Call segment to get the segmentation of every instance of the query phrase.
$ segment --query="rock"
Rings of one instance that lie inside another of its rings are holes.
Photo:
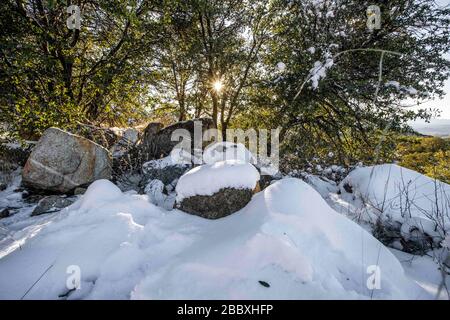
[[[141,144],[144,148],[149,149],[150,152],[151,150],[151,143],[154,139],[158,132],[163,128],[163,124],[162,123],[152,122],[153,123],[149,123],[144,131],[142,138]]]
[[[198,195],[183,199],[179,205],[179,209],[185,212],[210,219],[217,219],[231,214],[245,207],[251,199],[253,192],[249,189],[245,189],[225,188],[210,196]]]
[[[126,192],[132,190],[137,191],[135,192],[141,193],[143,192],[143,188],[144,176],[141,174],[137,172],[126,172],[124,173],[116,176],[115,181],[116,184],[122,192]]]
[[[165,158],[156,160],[152,160],[143,164],[142,171],[146,181],[157,179],[161,181],[165,185],[171,184],[174,180],[180,178],[187,170],[191,168],[191,165],[183,164],[177,164],[173,162],[170,156]]]
[[[107,150],[94,142],[79,136],[71,134],[57,128],[49,128],[44,133],[33,150],[25,165],[22,174],[24,186],[36,189],[64,193],[70,191],[79,186],[85,185],[99,179],[109,179],[111,176],[111,156]]]
[[[0,210],[0,219],[3,218],[9,217],[10,216],[10,212],[8,208],[4,208],[6,209]]]
[[[119,181],[124,180],[122,176],[132,174],[139,174],[144,163],[153,160],[162,158],[170,155],[174,147],[178,145],[181,140],[187,138],[191,139],[191,148],[190,153],[184,152],[184,155],[188,155],[190,160],[192,160],[190,155],[194,153],[194,147],[200,147],[195,145],[194,140],[194,134],[195,122],[201,123],[201,134],[199,134],[200,140],[206,130],[214,127],[212,119],[203,118],[176,123],[167,127],[163,128],[161,123],[150,123],[145,130],[139,143],[123,154],[113,158],[113,177],[115,181]],[[189,137],[183,137],[178,141],[172,141],[172,133],[178,129],[185,129],[184,133],[188,133]],[[146,182],[151,178],[155,179],[166,180],[158,176],[145,177],[142,181]],[[201,147],[204,147],[210,142],[206,140]]]
[[[49,213],[53,212],[58,211],[72,204],[74,201],[70,199],[56,195],[51,195],[53,196],[48,196],[40,200],[37,206],[33,211],[31,215],[31,216],[35,216],[40,215],[45,213]]]
[[[243,208],[251,199],[254,192],[258,192],[259,188],[258,183],[260,176],[257,170],[252,164],[243,162],[238,160],[227,160],[209,164],[202,165],[192,169],[183,175],[179,180],[176,186],[177,198],[177,206],[183,211],[210,219],[217,219],[231,214]]]
[[[24,165],[28,157],[31,152],[33,145],[32,143],[21,144],[16,142],[9,142],[0,140],[0,191],[5,190],[10,183],[11,183],[16,175],[15,171],[20,167]]]
[[[86,188],[78,187],[76,189],[75,187],[74,194],[75,195],[81,195],[85,193],[87,189]]]
[[[208,118],[201,118],[197,119],[180,122],[173,124],[157,131],[161,126],[154,124],[149,125],[145,130],[141,145],[142,145],[144,151],[150,154],[149,159],[153,158],[157,159],[163,157],[168,156],[173,149],[181,141],[172,141],[172,133],[180,128],[188,131],[191,141],[191,151],[194,150],[194,132],[195,122],[201,122],[201,135],[208,129],[214,128],[213,120]],[[206,143],[201,147],[204,147],[208,144]]]
[[[353,189],[351,185],[347,182],[346,181],[343,185],[343,189],[348,193],[353,193]]]

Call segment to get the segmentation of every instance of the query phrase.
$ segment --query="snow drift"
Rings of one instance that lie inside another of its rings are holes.
[[[351,186],[354,193],[372,208],[369,219],[373,224],[379,217],[383,220],[387,219],[402,224],[402,228],[419,227],[430,235],[440,239],[444,230],[450,230],[450,185],[423,175],[415,171],[392,164],[385,164],[369,167],[361,167],[354,170],[340,183],[341,191],[345,195],[345,185]]]
[[[312,187],[297,179],[288,178],[275,183],[255,196],[247,206],[236,214],[213,221],[186,214],[178,210],[168,212],[149,203],[145,196],[122,193],[115,185],[105,180],[95,181],[80,200],[57,215],[35,236],[27,241],[23,246],[0,260],[0,299],[57,299],[61,298],[76,299],[305,299],[391,298],[410,299],[424,297],[422,289],[406,278],[399,262],[384,246],[358,225],[332,210]],[[370,290],[367,286],[367,267],[378,264],[381,274],[380,289]],[[65,287],[71,266],[77,266],[81,272],[81,288],[72,292]],[[271,287],[263,287],[258,281],[266,281]]]

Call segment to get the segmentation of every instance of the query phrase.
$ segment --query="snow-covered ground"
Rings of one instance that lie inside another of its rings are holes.
[[[0,299],[241,299],[434,299],[442,279],[436,264],[430,256],[419,257],[386,247],[372,236],[369,221],[363,219],[359,221],[355,212],[362,212],[366,205],[355,195],[343,194],[342,185],[310,175],[306,183],[296,178],[284,178],[255,195],[247,206],[235,214],[216,220],[208,220],[176,210],[167,211],[150,203],[148,196],[121,192],[111,181],[97,180],[77,202],[59,212],[30,218],[33,206],[24,207],[11,217],[0,220],[0,273]],[[12,186],[0,194],[1,205],[23,204]],[[73,291],[69,289],[79,271],[81,288]],[[443,291],[440,298],[447,298]]]

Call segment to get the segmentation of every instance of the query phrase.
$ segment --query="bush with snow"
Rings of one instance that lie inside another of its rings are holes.
[[[298,179],[289,178],[278,181],[253,197],[252,201],[241,211],[231,216],[215,221],[206,220],[175,210],[170,214],[149,203],[143,195],[124,194],[106,179],[94,182],[79,201],[33,231],[33,236],[17,250],[0,259],[0,299],[51,299],[303,299],[393,299],[430,298],[417,284],[406,277],[398,260],[381,243],[355,223],[332,210],[313,188]],[[70,291],[66,286],[70,265],[80,269],[81,285],[79,290]],[[368,286],[374,265],[380,267],[380,289]],[[260,281],[267,283],[270,287],[263,287]]]

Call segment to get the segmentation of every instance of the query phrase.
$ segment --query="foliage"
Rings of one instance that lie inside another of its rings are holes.
[[[301,150],[303,156],[320,157],[332,150],[338,161],[385,159],[383,148],[389,145],[386,132],[399,132],[406,120],[430,117],[430,110],[415,111],[400,107],[407,97],[417,103],[442,94],[443,81],[450,75],[450,63],[443,56],[450,46],[450,9],[437,7],[433,0],[356,1],[352,0],[319,1],[281,0],[154,0],[150,1],[88,0],[71,1],[29,0],[5,0],[0,3],[0,123],[10,125],[8,130],[23,138],[36,138],[46,127],[55,126],[72,129],[80,122],[98,126],[127,126],[159,118],[166,122],[204,116],[212,117],[216,125],[224,131],[229,127],[281,128],[281,139],[287,150],[295,152],[289,145]],[[80,6],[82,18],[81,30],[69,30],[66,25],[68,15],[65,8],[73,2]],[[381,6],[382,28],[369,31],[366,25],[366,8],[374,4]],[[218,80],[224,85],[221,89],[213,88]],[[381,135],[386,143],[377,143]]]
[[[154,5],[146,2],[134,1],[128,2],[99,0],[91,1],[77,1],[82,13],[82,30],[69,30],[65,24],[69,16],[65,11],[70,2],[34,0],[30,1],[17,1],[7,0],[0,3],[1,35],[0,82],[2,90],[0,97],[0,103],[2,110],[0,121],[13,124],[13,130],[23,137],[34,137],[50,126],[56,126],[64,128],[73,127],[77,121],[108,125],[115,124],[120,125],[129,124],[145,115],[145,106],[153,99],[145,94],[151,74],[147,68],[152,56],[150,42],[158,40],[159,22],[148,19],[146,15],[154,9]],[[150,25],[155,31],[143,33],[143,28],[150,29]]]
[[[424,174],[430,177],[438,179],[447,183],[450,183],[450,139],[446,139],[435,137],[417,137],[405,136],[400,138],[397,148],[397,154],[396,156],[400,165]]]

